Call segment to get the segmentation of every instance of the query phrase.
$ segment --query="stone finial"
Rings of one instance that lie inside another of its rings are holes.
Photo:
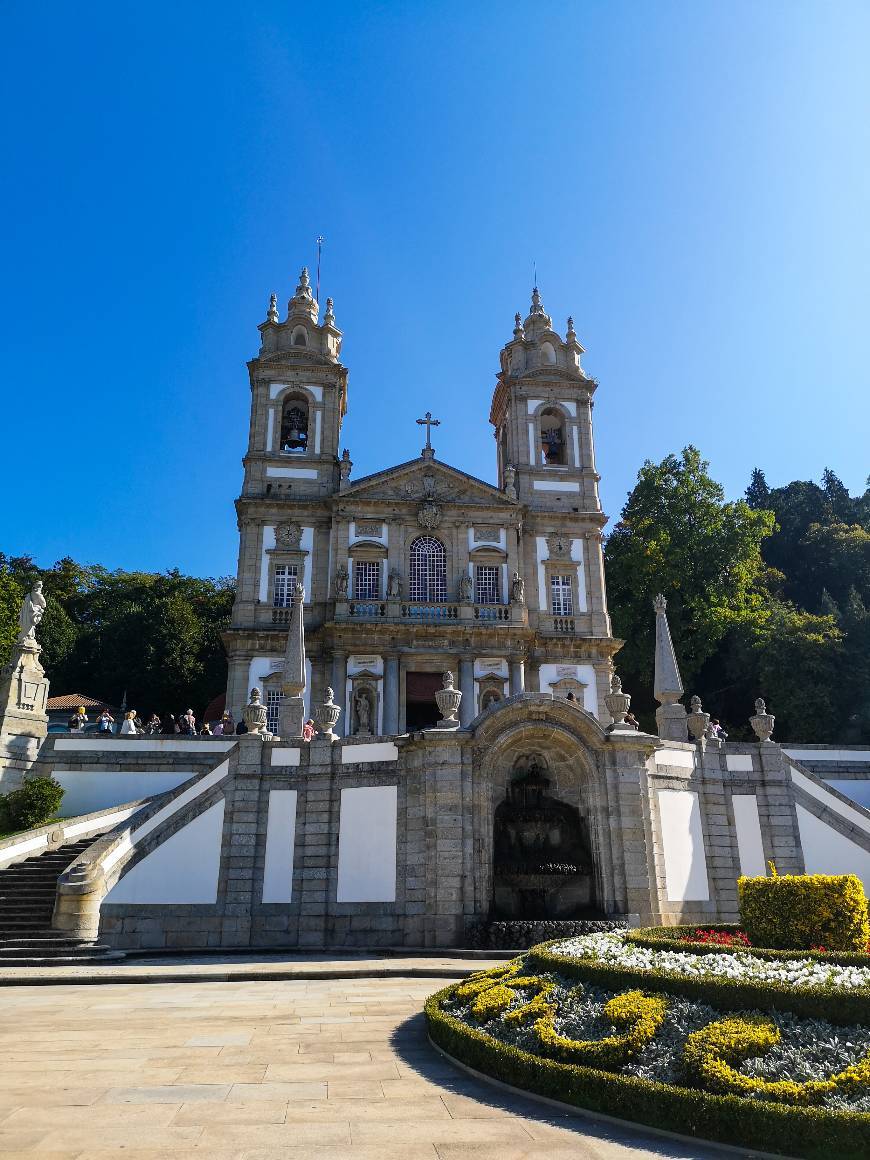
[[[342,710],[334,701],[334,691],[329,686],[325,691],[325,700],[315,707],[314,715],[319,731],[319,736],[330,743],[339,739],[333,730],[339,719]]]
[[[535,315],[545,315],[545,310],[541,298],[538,287],[534,285],[532,293],[530,314]]]
[[[455,729],[459,727],[459,722],[457,714],[461,700],[463,695],[461,691],[454,688],[454,676],[450,670],[443,673],[443,688],[435,692],[435,697],[441,717],[435,727],[439,729]]]
[[[515,339],[519,340],[524,337],[524,331],[520,312],[516,312],[515,317],[515,324],[513,332]]]
[[[329,297],[326,300],[326,308],[324,316],[324,325],[330,326],[334,326],[335,323],[334,306],[333,298]]]
[[[303,267],[301,271],[299,284],[296,289],[296,295],[310,297],[312,297],[310,286],[310,277],[307,267]]]
[[[608,727],[607,732],[612,732],[630,729],[636,731],[636,725],[629,723],[626,719],[631,703],[631,696],[623,692],[621,678],[614,672],[611,677],[611,685],[610,692],[604,696],[605,705],[613,720],[612,724]]]
[[[690,700],[690,713],[687,719],[688,730],[696,741],[706,740],[710,718],[710,714],[703,711],[700,697],[694,694]]]
[[[261,691],[257,686],[250,690],[250,702],[244,709],[242,714],[249,733],[264,738],[268,736],[267,732],[268,710],[261,700]]]
[[[348,449],[344,448],[339,465],[340,473],[340,483],[339,490],[344,492],[350,484],[350,478],[353,465]]]
[[[775,716],[767,712],[765,702],[761,697],[755,700],[755,715],[750,718],[750,724],[759,741],[763,743],[772,743],[772,734],[775,722]]]
[[[267,313],[267,322],[274,323],[279,323],[279,316],[277,304],[277,295],[273,292],[270,297],[270,301]]]
[[[311,321],[316,323],[318,311],[318,304],[314,298],[311,290],[310,279],[307,267],[303,267],[295,293],[288,303],[288,318],[299,316],[305,316]]]
[[[674,649],[666,613],[667,602],[663,594],[659,593],[654,599],[653,604],[656,616],[655,666],[654,673],[654,696],[660,706],[655,713],[661,738],[680,741],[688,740],[685,708],[679,702],[684,690]]]

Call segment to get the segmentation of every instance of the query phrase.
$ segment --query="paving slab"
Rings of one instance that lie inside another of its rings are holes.
[[[4,993],[4,1016],[0,1036],[0,1160],[185,1160],[200,1155],[211,1160],[521,1160],[709,1160],[735,1155],[705,1144],[689,1145],[557,1110],[498,1089],[457,1069],[427,1044],[421,1010],[425,998],[452,978],[393,973],[386,977],[334,977],[325,963],[322,978],[218,979],[206,971],[191,982],[164,981],[160,987],[107,980],[97,989],[88,981],[9,986]],[[463,967],[480,969],[477,959]]]

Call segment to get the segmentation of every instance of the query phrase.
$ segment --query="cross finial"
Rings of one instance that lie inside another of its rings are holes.
[[[424,418],[416,419],[417,425],[425,425],[426,429],[426,444],[423,453],[426,458],[433,458],[433,451],[431,443],[431,427],[440,425],[440,420],[433,419],[430,411],[427,411]]]

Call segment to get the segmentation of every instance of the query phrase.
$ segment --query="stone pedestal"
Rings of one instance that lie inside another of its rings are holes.
[[[39,644],[19,645],[14,648],[11,661],[0,672],[0,736],[21,736],[42,739],[46,737],[48,728],[48,718],[45,708],[48,694],[49,684],[39,660],[41,650]]]
[[[656,710],[656,718],[659,736],[663,739],[684,742],[688,741],[687,713],[685,708],[680,702],[661,704]]]
[[[301,739],[305,719],[304,710],[304,702],[301,695],[293,696],[286,696],[280,701],[279,716],[279,733],[282,740]]]

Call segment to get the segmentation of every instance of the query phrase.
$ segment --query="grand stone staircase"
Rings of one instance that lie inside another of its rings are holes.
[[[92,835],[75,843],[59,846],[0,870],[0,972],[4,967],[82,965],[97,960],[122,958],[123,954],[98,943],[67,937],[51,930],[57,878],[97,837]]]

